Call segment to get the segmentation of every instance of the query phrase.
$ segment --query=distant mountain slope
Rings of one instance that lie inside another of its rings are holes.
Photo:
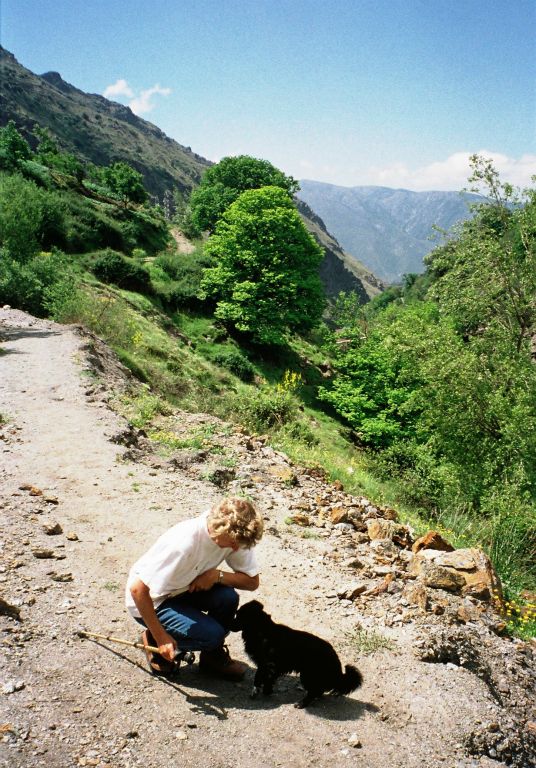
[[[22,66],[11,53],[0,47],[0,96],[2,103],[0,114],[0,126],[12,119],[31,142],[35,142],[31,134],[35,124],[48,128],[64,150],[72,152],[83,159],[101,165],[106,165],[119,160],[127,162],[141,172],[147,189],[162,201],[164,194],[178,188],[187,195],[197,186],[205,169],[211,165],[209,161],[167,136],[155,125],[136,116],[129,108],[96,94],[87,94],[64,81],[59,73],[51,72],[38,76]],[[341,291],[355,291],[365,301],[382,290],[383,286],[361,263],[346,254],[321,221],[307,205],[301,203],[299,210],[306,225],[325,250],[325,257],[320,270],[327,297],[334,297]]]
[[[353,291],[359,295],[364,302],[382,292],[385,286],[378,278],[359,261],[345,252],[338,242],[328,231],[322,219],[305,203],[301,199],[296,199],[298,210],[306,226],[310,232],[324,249],[325,257],[320,267],[320,276],[324,285],[330,287],[326,292],[329,297],[335,297],[342,291],[346,292]]]
[[[478,196],[448,192],[413,192],[408,190],[369,186],[348,188],[304,179],[300,184],[299,197],[321,216],[327,227],[335,236],[345,250],[368,267],[375,275],[389,282],[396,282],[406,273],[423,271],[423,257],[436,245],[430,238],[434,224],[448,230],[453,224],[470,216],[468,202],[479,200]]]
[[[35,123],[47,128],[58,140],[62,148],[98,165],[107,165],[119,159],[127,162],[143,174],[146,188],[161,199],[165,191],[177,187],[187,194],[197,185],[203,172],[211,163],[165,135],[159,128],[137,116],[127,107],[95,94],[87,94],[64,81],[58,73],[51,71],[39,77],[20,65],[12,54],[0,47],[0,96],[2,100],[0,124],[5,125],[10,118],[29,137]]]

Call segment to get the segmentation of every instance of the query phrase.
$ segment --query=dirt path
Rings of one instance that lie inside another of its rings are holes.
[[[353,765],[363,768],[470,768],[507,765],[499,759],[470,755],[465,745],[468,734],[484,729],[501,734],[511,711],[500,705],[483,678],[456,664],[424,664],[415,654],[433,619],[392,621],[393,609],[372,600],[364,606],[336,598],[337,587],[349,579],[332,553],[345,550],[344,531],[321,532],[306,538],[291,531],[284,521],[310,481],[304,479],[301,491],[285,482],[258,482],[250,492],[266,519],[267,533],[260,546],[262,582],[257,595],[276,619],[319,634],[333,642],[345,662],[358,665],[366,679],[361,689],[345,699],[327,698],[305,711],[292,707],[300,694],[295,676],[281,680],[272,699],[249,699],[252,672],[238,685],[201,676],[196,665],[183,670],[177,684],[150,677],[139,651],[79,640],[75,633],[79,627],[137,640],[138,630],[123,608],[123,585],[130,565],[170,524],[206,509],[222,492],[185,464],[184,470],[158,461],[132,461],[126,448],[111,441],[126,425],[105,403],[110,380],[97,381],[88,360],[87,339],[76,329],[34,319],[15,310],[0,310],[0,412],[9,421],[0,431],[1,550],[0,595],[23,620],[0,614],[0,766],[7,768],[95,766],[112,768],[178,766],[236,768],[286,766],[326,768]],[[500,655],[519,686],[527,686],[518,656],[531,650],[482,633],[482,643]],[[266,446],[254,453],[242,447],[235,434],[239,473],[255,472],[264,460],[276,469],[289,463]],[[392,642],[392,648],[364,656],[348,638],[361,626],[378,632]],[[230,635],[231,652],[246,661],[239,636]],[[209,417],[183,415],[199,423],[212,423]],[[57,522],[62,531],[54,535],[44,532]],[[516,756],[509,764],[524,765]]]

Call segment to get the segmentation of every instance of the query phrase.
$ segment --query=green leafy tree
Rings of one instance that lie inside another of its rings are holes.
[[[319,398],[330,403],[352,427],[359,442],[374,449],[385,448],[400,440],[418,439],[418,419],[423,407],[419,393],[423,383],[417,362],[422,350],[418,341],[423,333],[427,335],[437,316],[436,306],[424,303],[407,308],[392,303],[370,327],[356,316],[354,324],[343,332],[343,342],[336,356],[335,368],[337,373],[331,387],[319,387]]]
[[[254,340],[265,343],[281,343],[287,330],[300,332],[312,328],[319,322],[324,304],[323,292],[317,269],[323,257],[321,249],[306,230],[287,192],[280,188],[271,186],[244,192],[226,211],[206,245],[206,253],[214,259],[215,265],[205,271],[202,285],[203,297],[212,297],[217,301],[215,315],[239,331],[249,333]]]
[[[53,245],[62,246],[65,240],[65,220],[63,203],[59,196],[54,192],[38,188],[34,182],[25,179],[18,174],[0,176],[0,246],[6,248],[12,257],[21,262],[29,261],[40,249],[47,250]]]
[[[223,158],[219,163],[211,167],[205,172],[200,185],[192,194],[190,200],[191,220],[198,232],[207,231],[213,232],[217,222],[225,211],[238,197],[244,191],[269,186],[276,186],[285,191],[290,198],[299,190],[299,183],[291,177],[287,176],[268,161],[245,155]]]
[[[112,193],[118,197],[126,207],[129,202],[142,203],[147,199],[147,193],[143,186],[142,175],[128,164],[123,162],[116,162],[111,166],[103,169],[102,175],[105,183]]]
[[[22,161],[29,160],[32,156],[32,152],[28,143],[19,132],[16,127],[15,123],[11,119],[6,126],[0,129],[0,169],[11,171],[16,170]]]
[[[38,141],[36,153],[36,158],[42,163],[50,168],[74,177],[80,184],[85,176],[85,169],[83,163],[74,155],[70,153],[60,151],[56,142],[48,129],[35,125],[33,132]]]

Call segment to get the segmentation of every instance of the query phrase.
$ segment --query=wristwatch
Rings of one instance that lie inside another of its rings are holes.
[[[218,576],[218,583],[222,583],[223,581],[224,574],[223,571],[220,570]]]

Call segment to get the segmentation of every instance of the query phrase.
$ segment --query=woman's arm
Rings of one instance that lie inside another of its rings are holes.
[[[133,583],[130,588],[131,595],[145,624],[153,636],[159,649],[159,653],[167,660],[172,661],[174,658],[178,649],[175,639],[170,635],[166,631],[160,622],[156,613],[153,602],[150,596],[150,591],[148,586],[138,578]]]
[[[259,586],[259,575],[250,576],[242,572],[234,572],[222,571],[219,569],[214,568],[206,571],[195,578],[189,586],[189,592],[201,591],[211,589],[214,585],[218,583],[238,589],[248,591],[255,591]]]

